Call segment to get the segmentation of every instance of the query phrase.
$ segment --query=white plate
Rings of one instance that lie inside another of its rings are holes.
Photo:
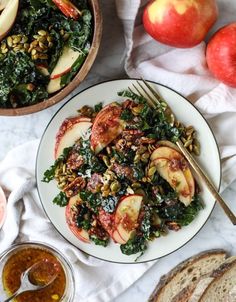
[[[52,203],[53,198],[57,195],[59,191],[54,180],[48,184],[41,181],[45,170],[54,163],[54,151],[55,137],[59,127],[65,118],[76,115],[76,111],[84,105],[94,105],[100,102],[106,104],[116,100],[118,101],[124,99],[117,96],[117,92],[121,91],[131,85],[134,80],[126,79],[105,82],[86,89],[75,96],[64,105],[54,116],[47,127],[42,137],[37,156],[36,172],[37,184],[40,198],[45,211],[52,223],[64,238],[83,251],[91,255],[104,260],[122,263],[132,263],[137,257],[137,255],[128,256],[122,254],[118,244],[110,243],[107,248],[97,246],[93,243],[89,244],[84,243],[77,239],[69,229],[66,223],[65,216],[65,208],[61,208]],[[206,121],[195,107],[183,97],[174,91],[158,84],[155,84],[158,91],[168,103],[174,112],[178,120],[182,121],[185,125],[193,125],[197,131],[201,146],[201,156],[197,159],[213,181],[217,188],[220,185],[221,171],[219,152],[214,136]],[[148,245],[148,248],[138,262],[150,261],[164,256],[176,250],[181,247],[194,237],[205,223],[210,215],[215,203],[213,198],[201,182],[199,182],[202,191],[201,194],[205,207],[191,224],[177,232],[170,232],[167,236],[155,240]]]

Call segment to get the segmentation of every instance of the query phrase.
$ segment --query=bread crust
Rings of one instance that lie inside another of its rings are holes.
[[[189,266],[193,266],[192,265],[200,260],[202,260],[205,258],[216,255],[216,256],[221,255],[226,257],[227,256],[227,252],[225,250],[221,249],[213,249],[211,250],[205,251],[193,256],[192,256],[186,260],[185,260],[179,264],[168,273],[162,276],[158,284],[151,295],[148,301],[149,302],[165,302],[160,300],[159,301],[159,297],[163,292],[165,288],[168,284],[176,275],[184,270]]]

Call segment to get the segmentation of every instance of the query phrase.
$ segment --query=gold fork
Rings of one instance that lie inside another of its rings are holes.
[[[207,175],[205,171],[201,168],[196,160],[189,152],[184,146],[179,138],[176,143],[176,144],[184,155],[191,166],[196,173],[199,177],[205,184],[212,195],[218,201],[220,205],[223,209],[225,213],[231,221],[233,225],[236,225],[236,218],[234,214],[227,205],[220,195],[210,179]],[[146,80],[142,79],[142,84],[138,80],[136,81],[138,85],[132,84],[133,88],[129,87],[129,90],[133,93],[137,94],[141,96],[146,100],[149,105],[155,109],[159,108],[164,104],[166,107],[165,113],[170,123],[174,124],[174,116],[170,108],[166,102],[161,98],[157,92]]]

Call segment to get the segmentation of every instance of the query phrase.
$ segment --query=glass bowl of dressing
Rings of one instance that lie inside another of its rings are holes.
[[[21,274],[35,263],[46,260],[52,262],[56,262],[59,268],[59,273],[53,282],[47,287],[34,292],[30,291],[23,293],[13,300],[16,302],[70,302],[74,302],[75,284],[73,274],[73,270],[70,264],[64,256],[60,252],[50,245],[38,242],[25,242],[13,245],[7,250],[0,255],[0,301],[3,301],[13,294],[19,287]]]

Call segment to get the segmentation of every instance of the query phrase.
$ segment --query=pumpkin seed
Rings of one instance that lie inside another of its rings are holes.
[[[11,36],[8,36],[7,39],[7,43],[10,48],[13,44],[13,41]]]
[[[26,36],[22,36],[21,41],[19,41],[23,44],[27,42],[28,41],[28,37]]]
[[[25,50],[28,50],[30,46],[29,43],[24,43],[24,45],[23,45]]]
[[[135,163],[139,162],[141,158],[140,154],[136,154],[134,158],[134,163]]]
[[[52,42],[53,41],[53,37],[51,36],[47,36],[47,40],[48,42]]]
[[[110,188],[112,192],[117,192],[120,188],[121,187],[119,182],[117,181],[115,181],[111,183]]]
[[[141,184],[137,182],[136,182],[132,184],[131,187],[136,188],[140,188],[141,186]]]
[[[141,161],[145,162],[149,159],[150,155],[149,152],[146,152],[142,154],[141,157]]]
[[[1,50],[2,54],[4,54],[8,52],[8,49],[6,48]]]
[[[141,104],[132,108],[132,112],[134,115],[138,115],[142,110],[143,109],[143,105]]]
[[[21,40],[21,36],[16,36],[13,40],[13,44],[18,44]]]
[[[147,149],[147,147],[146,146],[142,146],[139,148],[138,149],[136,153],[139,154],[143,154]]]
[[[156,171],[156,167],[154,166],[150,168],[149,167],[148,173],[147,173],[149,177],[153,176],[154,175]]]
[[[102,158],[106,166],[109,167],[110,166],[110,162],[108,156],[103,156]]]
[[[39,30],[38,33],[40,36],[46,36],[47,34],[48,33],[44,30]]]
[[[34,55],[32,55],[32,59],[35,60],[36,60],[40,57],[39,56],[37,53]]]
[[[31,52],[31,53],[33,56],[37,53],[36,49],[33,49]]]
[[[63,36],[63,40],[65,41],[69,39],[70,35],[69,33],[65,33]]]
[[[191,139],[189,140],[188,140],[184,143],[184,147],[186,147],[186,148],[190,146],[192,144],[193,140]]]

